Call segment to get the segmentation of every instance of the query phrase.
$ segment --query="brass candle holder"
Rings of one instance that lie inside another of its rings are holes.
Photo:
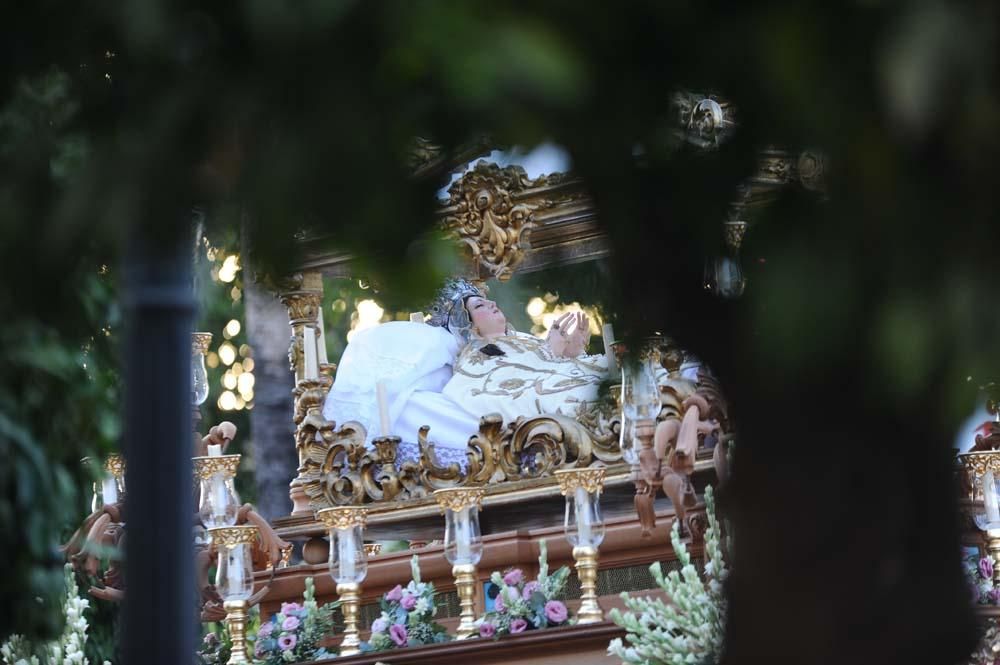
[[[567,538],[573,547],[572,551],[581,588],[581,602],[578,612],[578,624],[598,623],[604,621],[604,612],[598,601],[596,590],[599,554],[598,549],[604,538],[605,532],[599,501],[605,478],[605,469],[601,467],[557,470],[554,474],[559,481],[561,492],[566,498],[564,527]]]
[[[336,590],[340,601],[345,625],[340,650],[341,657],[360,653],[360,639],[358,626],[361,584],[367,572],[367,553],[363,540],[367,516],[367,509],[359,506],[344,506],[323,509],[316,513],[316,517],[326,525],[329,531],[330,542],[329,569],[336,583]]]
[[[227,665],[247,664],[252,662],[247,651],[246,630],[248,619],[249,599],[253,592],[252,548],[258,537],[257,526],[247,525],[209,528],[208,533],[218,553],[218,561],[216,571],[216,585],[223,599],[226,613],[226,622],[232,645],[231,654]]]
[[[434,496],[446,516],[445,549],[445,558],[454,565],[452,570],[460,605],[460,619],[456,634],[456,639],[465,639],[478,634],[475,625],[475,594],[477,583],[477,566],[482,554],[482,540],[479,526],[478,513],[485,490],[479,487],[451,488],[434,491]]]

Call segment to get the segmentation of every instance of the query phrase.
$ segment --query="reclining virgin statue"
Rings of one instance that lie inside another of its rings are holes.
[[[597,403],[599,385],[607,376],[607,360],[604,355],[584,355],[590,337],[588,316],[580,312],[568,312],[554,322],[546,339],[514,331],[497,305],[478,287],[462,278],[448,282],[431,307],[427,322],[389,322],[358,332],[346,348],[324,406],[324,416],[339,425],[352,420],[366,428],[369,442],[379,434],[400,436],[399,459],[419,459],[417,432],[427,425],[439,461],[465,466],[467,443],[478,430],[481,416],[499,413],[507,423],[521,416],[551,414],[573,417]],[[378,396],[380,383],[384,388],[383,416],[379,415]]]

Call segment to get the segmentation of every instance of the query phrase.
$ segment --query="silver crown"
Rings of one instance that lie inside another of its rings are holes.
[[[467,280],[459,278],[449,280],[439,292],[437,297],[430,307],[430,314],[427,324],[442,327],[448,330],[462,341],[468,341],[471,334],[472,323],[468,311],[465,306],[465,300],[471,296],[485,297],[484,291]]]

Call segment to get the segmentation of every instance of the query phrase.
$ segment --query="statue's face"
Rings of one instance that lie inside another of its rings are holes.
[[[466,306],[473,326],[481,336],[502,335],[506,333],[506,318],[495,302],[478,296],[474,296],[466,299]]]

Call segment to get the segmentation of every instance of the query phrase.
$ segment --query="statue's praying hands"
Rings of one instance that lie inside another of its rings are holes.
[[[591,335],[588,316],[582,312],[567,312],[558,318],[550,328],[547,340],[552,351],[556,356],[570,358],[578,357],[584,353],[589,342]]]

